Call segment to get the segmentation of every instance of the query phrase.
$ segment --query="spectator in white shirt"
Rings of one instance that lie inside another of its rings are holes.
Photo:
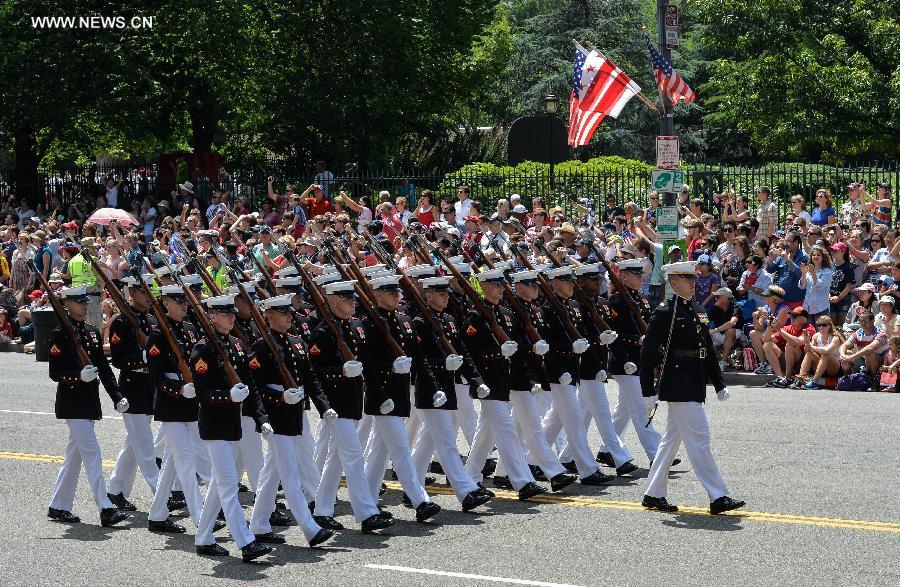
[[[765,298],[762,294],[772,282],[772,277],[763,267],[763,259],[757,254],[748,256],[745,262],[746,269],[742,275],[737,290],[739,295],[746,294],[756,305],[756,307],[763,307],[766,303]]]
[[[470,215],[471,207],[473,202],[470,198],[471,189],[467,186],[463,185],[459,186],[457,194],[459,198],[459,201],[455,203],[456,217],[464,219]]]
[[[316,162],[315,168],[317,173],[316,174],[314,183],[322,186],[326,200],[329,198],[332,185],[334,181],[334,177],[333,173],[327,170],[325,162],[320,160]]]

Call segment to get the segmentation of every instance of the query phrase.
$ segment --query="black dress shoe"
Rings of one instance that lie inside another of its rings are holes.
[[[312,501],[308,503],[308,507],[310,511],[310,513],[314,512],[315,508],[315,501]]]
[[[424,483],[423,485],[427,487],[428,486],[434,485],[436,482],[436,478],[433,476],[426,476],[424,479]]]
[[[250,491],[248,487],[246,485],[239,481],[238,486],[238,492],[241,493],[246,493]]]
[[[222,522],[226,521],[223,510],[220,509],[220,510],[217,516],[217,520],[224,521]]]
[[[127,512],[132,512],[137,510],[136,506],[132,503],[121,493],[115,495],[107,493],[107,496],[116,508],[116,509]]]
[[[471,492],[467,494],[462,503],[462,511],[467,512],[485,504],[492,499],[492,495],[479,489]]]
[[[171,497],[179,501],[186,501],[185,496],[183,491],[171,491]]]
[[[401,499],[401,503],[405,506],[411,508],[413,507],[411,500],[408,495],[404,492]]]
[[[276,501],[275,506],[277,510],[283,510],[287,509],[286,505],[282,502],[278,501]]]
[[[394,525],[395,521],[391,518],[387,518],[376,514],[364,520],[361,524],[361,530],[364,532],[370,532],[387,528]]]
[[[215,543],[208,545],[199,545],[195,546],[195,550],[198,555],[209,556],[229,556],[229,551],[220,545]]]
[[[489,477],[493,475],[496,469],[497,464],[497,460],[494,458],[487,458],[481,472],[483,477]]]
[[[436,474],[444,475],[445,474],[443,469],[441,463],[435,461],[431,461],[429,468],[429,472]]]
[[[639,468],[631,461],[630,461],[623,464],[616,468],[616,475],[620,477],[628,474],[632,473]]]
[[[263,534],[255,534],[255,541],[259,543],[266,544],[283,544],[286,542],[285,538],[272,532],[270,532]]]
[[[524,501],[541,494],[546,493],[546,489],[540,486],[533,482],[529,482],[518,491],[518,499]]]
[[[265,546],[255,541],[250,543],[241,549],[242,559],[245,562],[249,562],[272,552],[272,548],[268,546]]]
[[[309,542],[309,547],[314,547],[319,545],[325,542],[331,538],[335,535],[335,531],[327,528],[322,528]]]
[[[213,525],[213,529],[212,530],[214,533],[226,527],[227,523],[223,521],[219,520],[216,520]]]
[[[604,485],[610,483],[614,478],[613,476],[604,474],[598,469],[596,472],[580,480],[581,485],[594,486]]]
[[[416,522],[423,522],[437,515],[441,510],[440,506],[433,502],[422,502],[416,509]]]
[[[562,462],[562,466],[570,473],[577,474],[578,472],[577,466],[574,460],[570,461]]]
[[[723,496],[710,503],[710,510],[712,514],[720,514],[724,512],[740,508],[746,505],[746,501],[735,500],[727,496]]]
[[[536,481],[540,481],[544,482],[548,481],[548,480],[542,469],[538,466],[534,465],[529,465],[532,475]]]
[[[111,527],[123,521],[129,517],[128,514],[120,510],[113,508],[104,508],[100,513],[101,526],[106,527]]]
[[[577,480],[577,476],[569,474],[564,473],[560,473],[552,478],[550,481],[551,487],[551,491],[555,492],[559,491],[575,482]]]
[[[610,452],[605,452],[601,451],[597,453],[596,460],[598,463],[604,465],[608,467],[615,467],[614,460]]]
[[[173,495],[168,498],[167,503],[167,508],[169,512],[172,512],[184,509],[187,507],[186,502],[182,500],[177,500],[174,495]]]
[[[314,521],[321,527],[332,530],[341,530],[345,527],[333,517],[329,516],[313,516]]]
[[[652,497],[648,495],[644,495],[642,502],[643,507],[653,510],[670,513],[678,511],[678,507],[668,503],[665,497]]]
[[[270,516],[269,523],[273,526],[290,526],[292,521],[290,516],[282,511],[276,509]]]
[[[393,519],[393,514],[390,512],[384,509],[383,507],[379,506],[379,513],[376,515],[383,517],[391,519]],[[410,508],[411,506],[411,501],[410,503]]]
[[[69,511],[52,508],[48,508],[48,517],[55,520],[67,523],[80,523],[80,518]]]
[[[387,487],[385,483],[382,482],[379,491],[379,497],[383,496],[386,492],[387,491]]]
[[[675,466],[681,463],[681,459],[677,458],[676,458],[672,460],[671,466]],[[650,460],[649,465],[652,469],[653,462],[655,461],[651,460]]]
[[[493,481],[493,486],[497,488],[503,489],[507,489],[512,490],[513,488],[512,484],[508,476],[494,476]]]
[[[148,529],[153,532],[176,533],[186,533],[186,528],[174,522],[173,518],[169,517],[165,520],[161,521],[148,520]]]

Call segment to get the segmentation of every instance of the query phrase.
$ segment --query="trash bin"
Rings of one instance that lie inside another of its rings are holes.
[[[37,362],[49,362],[49,342],[50,336],[53,330],[59,323],[56,313],[50,308],[46,309],[40,309],[32,311],[32,320],[34,328],[35,356]]]

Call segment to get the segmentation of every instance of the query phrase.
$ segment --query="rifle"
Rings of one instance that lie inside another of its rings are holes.
[[[263,277],[266,284],[266,288],[270,291],[271,295],[276,295],[277,288],[270,274],[267,270],[258,260],[251,252],[250,254],[255,266],[260,273]]]
[[[293,264],[302,280],[319,315],[335,339],[340,353],[344,361],[348,361],[357,360],[344,340],[342,332],[336,323],[324,297],[315,284],[312,277],[303,265],[298,260],[293,252],[289,251],[287,247],[283,247],[282,252],[289,261]]]
[[[574,325],[568,312],[563,306],[557,298],[546,278],[538,271],[537,276],[539,285],[545,297],[553,308],[554,312],[558,315],[568,335],[573,341],[582,338],[581,334]],[[533,266],[522,251],[516,247],[515,252],[527,269],[534,270]]]
[[[79,338],[76,334],[70,319],[60,299],[46,280],[41,272],[37,270],[36,266],[33,260],[27,260],[26,265],[38,278],[42,287],[47,294],[48,298],[61,326],[62,326],[69,340],[75,349],[83,368],[92,364],[89,356],[86,350],[82,345]]]
[[[375,326],[393,354],[398,357],[406,355],[402,348],[391,335],[384,319],[375,308],[374,299],[374,294],[367,293],[367,290],[361,285],[365,280],[359,281],[353,286],[357,294],[360,298],[360,305],[368,317]],[[346,268],[342,266],[338,260],[332,244],[326,240],[323,244],[326,256],[336,267],[341,274],[344,280],[352,280],[353,278]],[[371,301],[374,303],[368,303],[367,295],[372,295]]]
[[[160,300],[154,297],[148,284],[142,279],[140,270],[134,268],[133,275],[138,279],[143,291],[150,301],[150,308],[153,312],[159,324],[161,330],[169,346],[175,355],[178,369],[186,383],[192,382],[192,374],[183,354],[182,350],[175,338],[168,323],[166,312]],[[145,257],[143,257],[144,262],[157,280],[158,282],[159,277],[149,260]]]
[[[431,309],[422,298],[418,290],[409,277],[398,267],[391,267],[400,273],[400,283],[405,295],[414,302],[419,309],[421,315],[427,324],[437,335],[440,343],[445,352],[449,354],[457,354],[449,340],[446,336],[443,326],[436,319]],[[379,261],[389,266],[394,264],[387,261],[386,257],[372,245],[371,249],[373,253]],[[371,234],[367,238],[372,239]]]
[[[92,257],[86,247],[80,247],[80,253],[89,263],[95,274],[102,283],[109,293],[113,301],[119,309],[120,313],[124,316],[134,331],[139,345],[142,349],[146,347],[147,335],[142,331],[138,322],[121,292],[104,272],[105,265]]]
[[[595,254],[607,271],[610,279],[616,289],[621,295],[634,319],[639,330],[642,334],[646,332],[647,326],[636,304],[632,298],[628,289],[623,283],[620,278],[612,269],[605,257],[598,252],[594,245],[593,241],[589,241],[588,246]]]

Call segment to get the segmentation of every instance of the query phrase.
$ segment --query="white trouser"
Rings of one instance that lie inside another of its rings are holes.
[[[515,420],[520,430],[520,437],[527,447],[530,461],[540,467],[548,479],[565,472],[565,468],[560,464],[560,460],[550,447],[542,430],[540,408],[536,399],[529,391],[521,391],[515,390],[510,392],[510,399],[513,409]]]
[[[409,446],[413,446],[416,438],[420,431],[421,427],[421,419],[418,410],[415,406],[415,388],[412,384],[410,387],[410,401],[411,403],[410,414],[408,418],[406,418],[405,424],[407,432],[407,439]]]
[[[561,428],[565,428],[568,445],[576,464],[579,475],[582,479],[596,472],[599,468],[597,463],[589,447],[585,431],[583,427],[583,416],[576,395],[575,386],[550,383],[550,392],[553,402],[553,406],[545,416],[542,422],[542,428],[548,443],[557,438]]]
[[[285,496],[292,513],[307,541],[311,540],[322,528],[313,520],[301,488],[301,483],[298,471],[295,436],[273,434],[267,441],[268,448],[266,453],[265,462],[260,474],[259,486],[251,517],[250,530],[253,534],[266,534],[273,531],[268,519],[275,510],[275,500],[278,485],[281,481]]]
[[[56,509],[68,511],[72,510],[82,463],[84,464],[85,473],[92,491],[98,511],[114,507],[108,498],[102,466],[102,460],[100,448],[94,429],[94,421],[81,419],[67,419],[66,423],[69,429],[69,436],[65,451],[64,460],[54,486],[49,507]]]
[[[250,531],[238,498],[238,475],[235,462],[238,443],[224,440],[205,440],[212,467],[212,476],[198,526],[198,531],[194,541],[196,545],[214,545],[213,527],[221,508],[224,514],[228,528],[238,548],[243,548],[256,539]]]
[[[198,526],[203,505],[203,498],[197,481],[195,452],[191,439],[189,423],[181,422],[160,422],[159,433],[167,447],[156,492],[147,518],[152,521],[165,521],[169,514],[167,504],[175,479],[179,480],[192,521]]]
[[[614,375],[613,377],[619,388],[619,400],[613,411],[612,416],[615,431],[621,437],[629,421],[633,424],[640,441],[649,459],[654,460],[660,441],[660,433],[651,425],[647,426],[647,420],[646,409],[647,401],[642,394],[639,376],[630,375]]]
[[[237,460],[238,480],[242,478],[244,470],[246,470],[250,485],[250,490],[255,493],[258,487],[259,477],[263,464],[262,438],[260,433],[256,432],[256,423],[252,418],[242,415],[241,420],[242,437],[239,442],[240,449]]]
[[[694,471],[712,501],[728,494],[727,488],[716,464],[710,448],[710,436],[708,422],[702,404],[697,402],[668,402],[667,426],[658,450],[657,456],[648,475],[645,494],[654,497],[665,497],[667,493],[668,472],[682,441]]]
[[[374,418],[373,435],[366,449],[365,473],[370,493],[374,496],[378,495],[384,477],[388,456],[391,459],[394,471],[404,491],[416,508],[422,503],[430,500],[414,470],[404,418],[396,416],[378,416]]]
[[[364,452],[372,435],[373,427],[373,416],[364,413],[357,426],[357,432],[361,448],[362,448]]]
[[[154,449],[154,454],[155,458],[162,459],[164,458],[166,451],[166,444],[164,435],[161,427],[158,428],[154,437],[153,443]]]
[[[423,409],[419,411],[423,424],[422,432],[418,438],[412,454],[413,464],[419,483],[424,483],[424,477],[433,455],[436,454],[450,485],[460,502],[464,500],[467,495],[479,487],[466,471],[459,456],[456,441],[456,429],[452,422],[451,411],[438,409]]]
[[[126,434],[109,482],[109,492],[114,495],[123,493],[126,497],[131,494],[138,466],[142,475],[150,487],[151,492],[155,492],[160,470],[156,465],[151,424],[151,416],[144,414],[131,414],[127,413],[122,414]]]
[[[481,472],[492,449],[496,445],[501,459],[505,465],[511,484],[517,491],[534,479],[526,462],[523,448],[517,436],[510,411],[509,402],[494,400],[482,400],[474,441],[469,453],[465,468],[470,477],[477,482],[481,482],[483,477]]]
[[[352,510],[356,521],[360,522],[378,513],[377,501],[373,497],[366,482],[362,452],[357,429],[357,420],[339,418],[327,425],[331,430],[328,453],[317,493],[315,516],[332,516],[342,471],[346,477]]]
[[[478,414],[476,410],[474,401],[469,395],[469,384],[455,384],[455,388],[457,400],[457,410],[453,412],[456,427],[461,431],[470,449],[474,442],[475,431],[477,426]]]
[[[208,485],[211,477],[211,463],[205,442],[200,438],[198,421],[188,423],[191,438],[191,442],[193,446],[197,473],[201,484]]]
[[[321,478],[321,472],[315,461],[315,445],[312,432],[309,425],[306,410],[301,415],[302,434],[294,437],[295,450],[298,472],[303,492],[308,502],[315,502],[316,494]]]
[[[617,467],[630,461],[634,458],[617,433],[614,427],[604,383],[596,380],[581,380],[579,387],[579,396],[584,408],[584,429],[588,430],[591,419],[596,423],[605,451],[611,454],[614,462]]]
[[[314,455],[316,465],[320,472],[324,469],[324,465],[330,448],[330,439],[332,428],[325,419],[320,419],[316,436],[315,452]]]

